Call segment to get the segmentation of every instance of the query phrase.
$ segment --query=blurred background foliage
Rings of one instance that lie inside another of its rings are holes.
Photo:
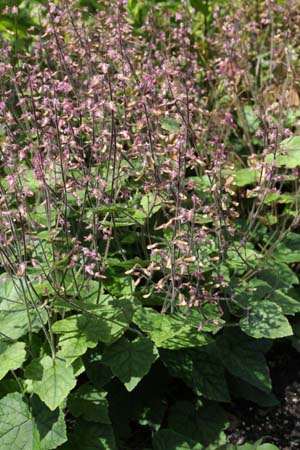
[[[225,3],[225,0],[127,0],[127,6],[131,24],[138,34],[140,28],[144,23],[147,16],[151,11],[159,22],[163,22],[164,13],[170,12],[170,20],[174,19],[178,8],[187,7],[190,11],[193,21],[193,36],[199,40],[206,36],[213,22],[213,11],[216,6],[220,7]],[[40,16],[40,10],[39,5],[43,5],[46,11],[49,0],[0,0],[0,33],[2,37],[9,39],[14,49],[17,51],[30,48],[30,44],[39,30]],[[103,7],[101,0],[79,0],[70,2],[74,8],[80,7],[87,7],[86,20],[89,20],[89,13],[93,13],[97,10]],[[58,3],[57,0],[53,3]]]

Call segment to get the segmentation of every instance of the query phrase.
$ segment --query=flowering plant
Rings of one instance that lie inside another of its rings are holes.
[[[35,18],[36,35],[27,49],[17,51],[7,39],[0,52],[0,114],[1,134],[0,165],[0,326],[0,415],[11,417],[0,425],[0,448],[44,449],[93,448],[105,449],[130,448],[132,422],[153,436],[153,449],[220,449],[226,446],[227,415],[218,402],[229,403],[234,396],[250,397],[262,406],[276,404],[265,355],[275,339],[288,337],[297,343],[293,330],[299,320],[300,305],[298,297],[300,251],[299,222],[299,177],[300,155],[297,119],[299,115],[297,42],[297,1],[290,1],[288,8],[276,2],[242,5],[234,17],[227,6],[198,8],[195,2],[154,3],[121,0],[93,2],[90,10],[71,0],[43,4]],[[6,13],[17,17],[20,12],[15,6]],[[185,398],[178,393],[184,381]]]

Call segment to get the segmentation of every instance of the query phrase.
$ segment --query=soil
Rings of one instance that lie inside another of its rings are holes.
[[[274,347],[268,356],[268,360],[270,369],[274,392],[277,397],[280,401],[280,405],[272,408],[262,408],[253,403],[239,400],[230,407],[231,426],[228,435],[228,442],[240,445],[247,442],[254,442],[263,437],[265,442],[271,443],[277,445],[280,450],[300,450],[300,354],[288,344],[280,343]]]

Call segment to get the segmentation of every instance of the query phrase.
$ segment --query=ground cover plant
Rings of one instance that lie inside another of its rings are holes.
[[[273,389],[267,357],[281,340],[299,351],[299,272],[300,254],[299,213],[300,188],[299,83],[299,1],[216,2],[178,1],[62,1],[56,2],[17,2],[5,5],[1,16],[0,85],[0,445],[3,450],[97,449],[182,450],[278,450],[270,436],[261,436],[254,442],[228,443],[231,402],[242,397],[266,408],[279,404]]]

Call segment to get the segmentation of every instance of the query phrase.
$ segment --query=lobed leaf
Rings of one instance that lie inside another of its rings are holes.
[[[117,376],[124,384],[128,391],[132,391],[146,374],[147,374],[151,366],[158,356],[158,352],[154,344],[150,339],[143,337],[139,337],[134,340],[130,341],[125,338],[120,339],[119,341],[107,348],[104,352],[102,361],[110,367],[113,374]]]
[[[67,366],[64,360],[57,359],[54,361],[47,355],[39,359],[33,360],[31,364],[27,368],[24,375],[32,381],[32,389],[40,398],[52,411],[62,404],[76,384],[76,380],[72,366]]]

